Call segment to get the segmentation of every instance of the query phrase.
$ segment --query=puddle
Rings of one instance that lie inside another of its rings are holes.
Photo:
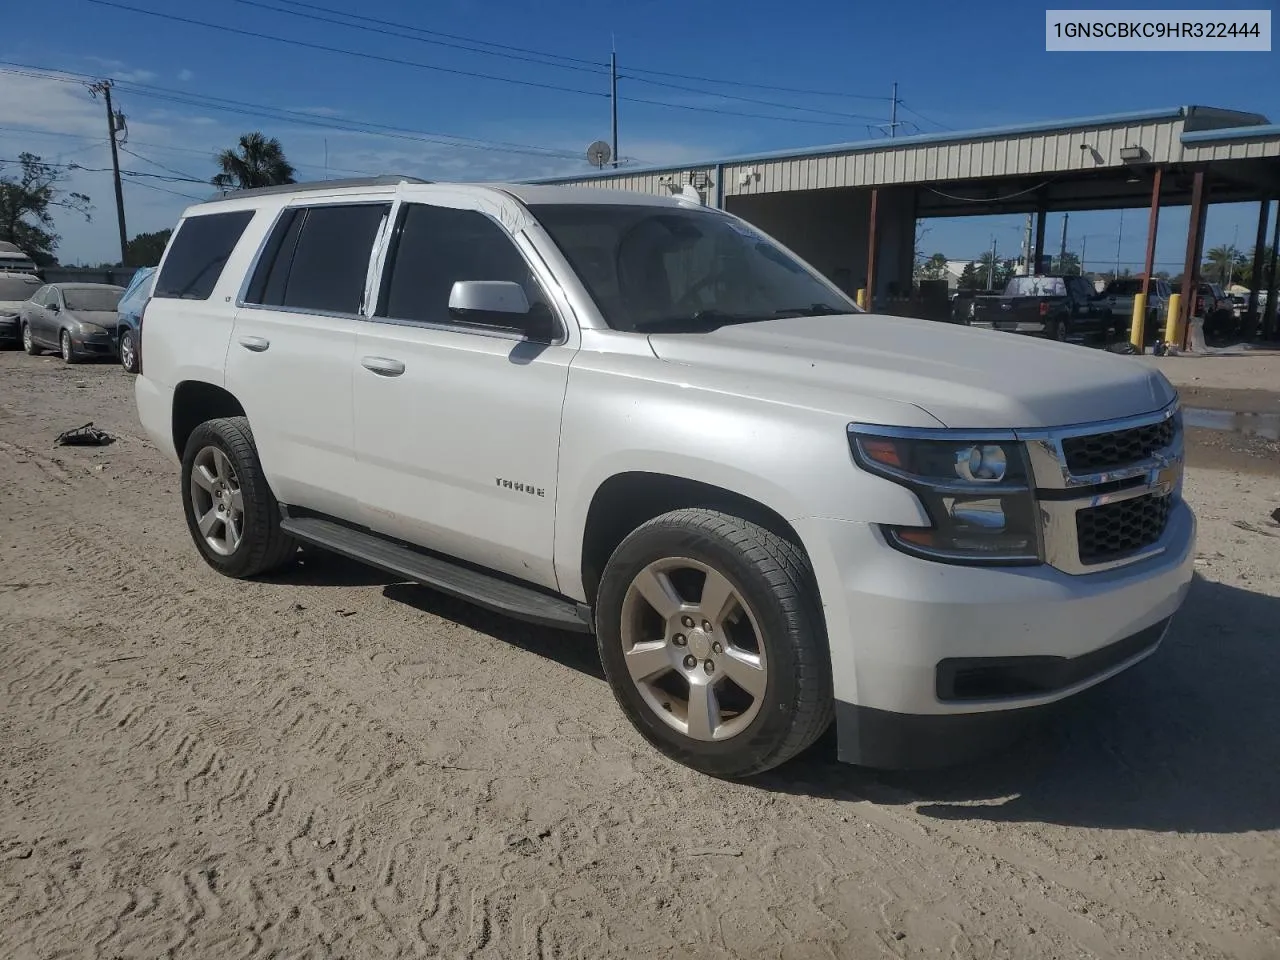
[[[1231,432],[1254,436],[1273,441],[1280,441],[1280,413],[1250,413],[1189,407],[1182,410],[1183,419],[1186,426]]]

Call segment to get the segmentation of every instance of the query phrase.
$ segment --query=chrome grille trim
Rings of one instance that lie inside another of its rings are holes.
[[[1036,490],[1078,492],[1081,496],[1064,499],[1037,499],[1042,519],[1045,562],[1066,573],[1077,575],[1101,572],[1136,563],[1162,553],[1166,547],[1164,535],[1149,547],[1115,560],[1085,564],[1081,561],[1076,514],[1081,510],[1156,493],[1172,495],[1174,507],[1180,498],[1185,457],[1183,434],[1180,422],[1176,423],[1170,444],[1138,462],[1099,472],[1081,475],[1073,474],[1063,450],[1063,440],[1069,437],[1100,435],[1160,423],[1179,416],[1179,405],[1177,399],[1162,409],[1147,415],[1046,430],[1016,431],[1018,438],[1025,440]],[[1102,485],[1140,478],[1145,482],[1104,493],[1090,492]]]

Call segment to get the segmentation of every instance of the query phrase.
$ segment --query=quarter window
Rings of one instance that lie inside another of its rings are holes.
[[[251,210],[190,216],[183,221],[171,243],[153,293],[158,298],[205,300],[211,295],[231,254],[254,214]]]
[[[458,325],[459,319],[449,313],[448,305],[453,283],[460,281],[506,281],[520,283],[533,310],[550,310],[548,300],[510,236],[490,218],[476,211],[408,203],[404,208],[387,268],[377,315],[388,318],[440,324]]]
[[[287,211],[273,230],[248,292],[248,300],[262,304],[306,311],[319,311],[351,315],[358,314],[361,308],[373,246],[382,223],[390,208],[389,203],[349,204],[300,208]]]

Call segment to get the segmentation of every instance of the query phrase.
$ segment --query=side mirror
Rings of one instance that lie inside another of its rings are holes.
[[[60,305],[56,301],[49,304],[49,309],[55,313],[59,313],[61,309]]]
[[[555,338],[555,325],[553,317],[547,306],[540,304],[531,307],[522,285],[509,281],[457,281],[452,286],[448,306],[450,314],[462,321],[479,323],[519,330],[532,340],[550,341]]]

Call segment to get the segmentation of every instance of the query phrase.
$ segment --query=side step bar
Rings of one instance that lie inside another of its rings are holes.
[[[578,632],[592,632],[589,608],[568,599],[405,546],[371,532],[346,526],[323,518],[308,516],[289,516],[286,511],[281,523],[283,530],[300,541],[320,547],[505,615],[545,626]]]

